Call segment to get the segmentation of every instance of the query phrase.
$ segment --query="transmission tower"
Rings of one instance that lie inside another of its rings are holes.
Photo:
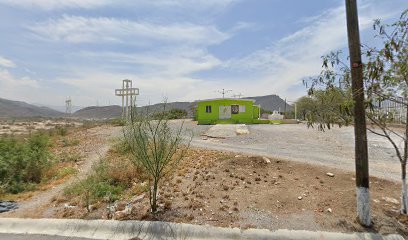
[[[71,115],[72,111],[72,101],[70,97],[66,99],[65,104],[66,109],[65,112],[66,114]]]

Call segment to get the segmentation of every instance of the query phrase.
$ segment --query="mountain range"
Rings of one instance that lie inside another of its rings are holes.
[[[64,116],[64,113],[55,110],[47,107],[39,107],[34,105],[19,101],[8,100],[6,99],[0,98],[0,118],[19,118],[42,117],[51,117],[51,118]]]
[[[38,117],[50,117],[48,118],[62,117],[66,116],[64,112],[57,111],[48,107],[41,107],[23,102],[4,99],[0,98],[0,118],[15,118]],[[121,106],[115,105],[109,106],[92,106],[83,108],[74,112],[70,117],[82,119],[96,119],[117,118],[121,116]],[[276,95],[266,95],[268,96],[247,97],[244,99],[254,99],[256,105],[261,105],[261,108],[268,111],[280,110],[281,111],[291,111],[292,106]],[[169,103],[166,103],[166,110],[177,109],[182,109],[187,111],[189,117],[193,116],[193,113],[196,102],[173,102]],[[142,111],[157,112],[162,111],[164,107],[164,103],[161,103],[148,106],[138,107],[138,111]]]

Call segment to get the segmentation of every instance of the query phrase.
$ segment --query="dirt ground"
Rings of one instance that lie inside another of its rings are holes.
[[[76,127],[84,125],[82,123],[73,121],[69,122],[62,120],[49,120],[27,121],[9,121],[3,120],[1,121],[0,122],[0,136],[4,134],[8,134],[21,135],[26,134],[33,131],[40,130],[47,130],[52,129],[58,127]]]
[[[159,213],[154,216],[150,214],[148,195],[135,190],[145,186],[147,182],[134,182],[134,187],[125,192],[120,200],[113,204],[112,218],[123,220],[135,219],[140,220],[158,220],[227,227],[277,229],[315,230],[348,232],[369,231],[383,233],[399,233],[408,238],[408,219],[399,216],[399,203],[400,183],[371,177],[371,203],[373,214],[373,228],[367,229],[363,228],[356,222],[355,211],[355,180],[352,172],[329,167],[283,160],[279,158],[267,157],[198,148],[192,148],[184,159],[173,177],[164,181],[160,189]],[[92,204],[92,210],[89,214],[81,203],[80,197],[74,198],[63,195],[63,189],[78,178],[74,177],[61,184],[30,193],[21,200],[19,210],[0,215],[0,217],[65,218],[106,219],[110,217],[107,210],[108,204],[103,201]],[[106,149],[108,158],[120,158],[107,148],[112,144],[111,139],[120,134],[120,127],[101,126],[90,129],[85,129],[76,133],[82,136],[77,147],[83,154],[84,161],[80,165],[79,177],[85,177],[94,159],[99,159],[102,149]],[[333,177],[327,175],[328,172],[333,173]]]
[[[78,173],[74,176],[69,175],[60,179],[51,180],[38,186],[36,190],[13,195],[0,196],[0,199],[17,201],[19,207],[15,211],[2,213],[0,217],[7,217],[42,218],[53,217],[55,209],[51,202],[54,198],[63,192],[64,188],[68,186],[79,179],[83,179],[88,173],[95,162],[106,154],[110,147],[112,138],[116,137],[118,131],[110,126],[100,126],[89,129],[83,128],[69,128],[68,135],[56,141],[52,149],[52,153],[56,156],[70,158],[75,157],[75,162],[68,159],[66,165],[60,164],[54,166],[61,168],[72,165],[76,168]],[[79,142],[71,146],[64,146],[66,143],[77,141]]]
[[[334,169],[290,162],[258,156],[238,155],[226,152],[213,151],[201,149],[192,149],[172,179],[164,182],[160,190],[160,211],[155,217],[149,213],[149,202],[146,194],[125,198],[115,203],[116,208],[112,218],[123,220],[135,219],[140,220],[157,220],[227,227],[277,229],[315,230],[348,232],[363,231],[372,231],[384,234],[391,233],[399,233],[408,237],[407,223],[401,218],[399,222],[398,203],[400,188],[399,184],[376,178],[371,178],[371,190],[374,227],[369,229],[364,229],[355,220],[355,183],[352,173]],[[60,207],[54,218],[71,218],[102,219],[107,218],[107,204],[102,203],[94,204],[92,213],[87,213],[85,208],[75,207],[78,203],[78,199],[67,199],[62,196],[53,203],[60,206],[71,206],[66,208]],[[128,202],[133,202],[130,215],[126,213],[125,207]],[[333,173],[334,177],[327,176],[328,172]]]

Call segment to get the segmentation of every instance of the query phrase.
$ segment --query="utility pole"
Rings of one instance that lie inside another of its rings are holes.
[[[366,124],[364,98],[364,89],[360,39],[359,28],[357,5],[357,0],[345,0],[347,21],[348,40],[350,60],[350,64],[352,81],[352,89],[354,104],[354,122],[355,144],[355,156],[356,178],[357,204],[357,213],[360,224],[364,226],[371,226],[370,202],[369,185],[369,177],[368,158],[367,141]]]
[[[222,89],[222,91],[217,91],[217,92],[222,94],[224,100],[225,97],[225,94],[232,91],[233,90],[228,90]]]
[[[66,99],[65,103],[66,107],[66,111],[64,112],[68,115],[71,115],[72,113],[72,101],[70,97]]]

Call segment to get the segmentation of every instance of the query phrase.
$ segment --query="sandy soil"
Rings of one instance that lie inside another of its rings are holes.
[[[7,134],[13,134],[15,135],[26,134],[33,131],[42,130],[47,130],[52,129],[56,127],[75,127],[82,126],[83,124],[79,122],[73,122],[75,121],[68,122],[61,120],[43,120],[41,121],[20,121],[16,122],[10,121],[0,121],[0,135]]]
[[[408,236],[407,224],[398,221],[398,202],[400,187],[397,183],[376,178],[371,178],[371,190],[374,227],[370,229],[364,229],[355,221],[355,183],[352,173],[336,169],[284,161],[270,158],[270,164],[261,156],[236,155],[231,153],[205,150],[201,149],[192,149],[180,167],[173,179],[164,181],[160,193],[160,211],[156,216],[150,215],[148,197],[141,195],[142,200],[133,203],[131,214],[124,214],[125,205],[135,196],[118,201],[113,205],[117,206],[113,215],[115,219],[159,220],[228,227],[278,229],[316,230],[349,232],[360,231],[370,231],[384,233],[398,233]],[[107,218],[107,203],[98,203],[96,209],[88,214],[85,209],[80,207],[63,208],[53,217],[62,218],[77,218],[94,219]],[[61,205],[69,204],[74,206],[79,203],[77,199],[67,199],[62,197],[54,203]],[[334,173],[334,177],[327,176],[328,172]]]
[[[273,229],[279,228],[349,232],[358,231],[371,231],[383,233],[399,233],[408,237],[407,219],[400,218],[398,212],[400,186],[397,182],[371,177],[372,204],[374,227],[370,229],[363,229],[355,220],[355,186],[353,172],[347,170],[353,168],[350,150],[350,129],[341,129],[328,135],[312,130],[305,130],[299,126],[268,126],[250,126],[251,133],[228,139],[203,140],[199,134],[208,130],[208,126],[194,126],[195,137],[193,143],[201,142],[206,148],[193,148],[172,179],[166,180],[160,190],[160,213],[153,217],[149,212],[148,197],[142,195],[132,203],[131,214],[124,213],[125,205],[136,196],[129,194],[116,203],[114,219],[138,219],[159,220],[247,228],[251,227]],[[37,194],[26,202],[21,203],[20,210],[0,216],[75,218],[98,219],[107,217],[106,203],[102,202],[94,204],[92,213],[87,214],[86,209],[78,205],[78,199],[68,199],[62,195],[62,188],[76,179],[72,179],[60,186]],[[120,127],[99,127],[88,130],[89,142],[83,144],[88,156],[81,176],[85,176],[91,165],[99,153],[107,151],[110,138],[121,134]],[[255,151],[257,146],[281,146],[283,141],[286,145],[280,153],[297,155],[296,161],[289,161],[263,153],[262,147],[257,155],[232,153],[226,150],[226,146],[231,146],[232,150],[243,153],[247,146]],[[374,161],[386,161],[388,155],[381,152],[384,142],[379,142],[378,151]],[[319,165],[312,165],[314,156],[318,158],[317,162],[326,161]],[[223,151],[207,150],[216,146]],[[327,172],[333,173],[334,177],[327,176]],[[263,158],[268,155],[270,163]],[[318,145],[319,141],[327,145]],[[308,149],[307,142],[311,143]],[[305,160],[301,161],[303,155]]]

